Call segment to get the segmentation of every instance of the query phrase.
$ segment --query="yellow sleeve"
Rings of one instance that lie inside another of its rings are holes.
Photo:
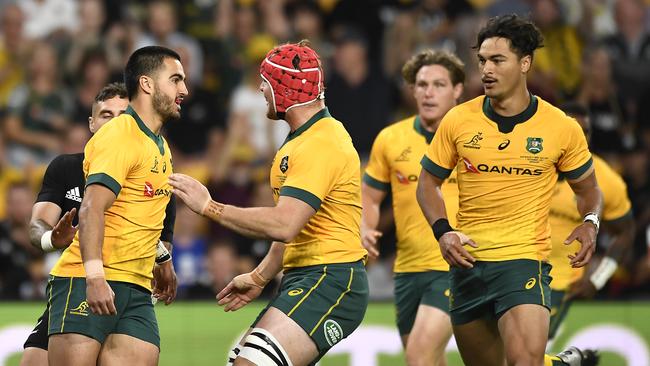
[[[628,197],[626,184],[620,176],[605,164],[598,164],[596,167],[596,176],[603,195],[603,211],[602,216],[604,221],[613,221],[621,218],[631,213],[631,203]]]
[[[559,159],[557,165],[558,169],[564,176],[570,180],[578,179],[593,167],[593,160],[589,151],[586,139],[580,126],[574,118],[566,118],[567,128],[558,134],[560,136],[566,136],[562,149],[564,152]]]
[[[103,127],[93,136],[84,149],[85,154],[84,161],[84,171],[86,175],[86,186],[93,184],[102,184],[118,195],[123,185],[130,170],[137,164],[138,158],[137,152],[138,148],[136,144],[128,143],[125,139],[124,133],[117,123],[113,123]]]
[[[305,142],[295,149],[288,159],[288,164],[287,177],[279,193],[280,196],[288,196],[299,199],[308,204],[318,211],[323,200],[333,188],[340,173],[346,162],[345,156],[336,149],[323,149],[324,144],[315,140]],[[359,171],[358,165],[356,170]]]
[[[443,118],[421,162],[422,168],[438,178],[445,179],[449,176],[456,165],[458,157],[455,141],[454,130],[454,120],[455,110],[451,109]]]
[[[372,187],[379,190],[386,191],[390,190],[390,167],[386,158],[385,143],[388,134],[387,130],[383,130],[377,136],[372,146],[369,159],[363,178],[363,182]]]

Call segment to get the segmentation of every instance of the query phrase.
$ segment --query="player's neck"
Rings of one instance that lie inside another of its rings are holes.
[[[530,94],[525,85],[522,87],[517,89],[510,95],[503,98],[490,98],[490,104],[493,110],[500,116],[508,117],[520,114],[530,105]]]
[[[286,113],[285,117],[285,121],[289,124],[291,132],[293,132],[296,130],[310,119],[317,113],[324,108],[325,108],[325,104],[324,100],[318,100],[303,106],[299,106],[291,109]]]
[[[419,118],[421,127],[425,130],[429,132],[435,133],[441,121],[441,119],[428,120],[423,118],[421,114],[419,114]]]
[[[130,103],[132,107],[144,123],[151,131],[157,135],[159,134],[163,124],[162,118],[160,116],[154,109],[150,101],[146,101],[141,98],[133,100]]]

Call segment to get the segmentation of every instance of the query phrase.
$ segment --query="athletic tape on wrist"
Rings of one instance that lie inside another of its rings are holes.
[[[155,260],[156,264],[162,264],[172,259],[170,252],[168,250],[162,241],[159,241],[157,247],[156,259]]]
[[[102,259],[92,259],[90,260],[84,261],[83,265],[85,270],[87,279],[93,278],[100,277],[104,278],[105,276]]]
[[[590,280],[596,289],[598,290],[602,289],[609,279],[615,272],[618,266],[616,261],[613,258],[605,256],[602,260],[599,265],[590,277]]]
[[[52,230],[50,230],[45,232],[42,236],[40,241],[41,243],[41,248],[46,252],[50,252],[55,250],[56,249],[53,245],[51,239],[52,234]]]

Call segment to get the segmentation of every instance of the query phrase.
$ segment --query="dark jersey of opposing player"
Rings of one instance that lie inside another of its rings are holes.
[[[78,153],[76,154],[64,154],[59,156],[52,161],[47,168],[43,180],[42,187],[35,202],[52,202],[59,206],[62,210],[62,214],[69,211],[73,208],[79,210],[84,192],[85,182],[83,170],[84,153]],[[166,213],[160,238],[160,240],[172,242],[175,218],[175,198],[173,195],[170,201],[166,208]],[[78,221],[78,216],[74,216],[73,225],[77,225]]]

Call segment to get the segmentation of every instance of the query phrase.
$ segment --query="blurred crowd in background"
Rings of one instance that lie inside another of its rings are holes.
[[[269,163],[288,132],[286,123],[266,120],[266,102],[259,90],[259,65],[268,50],[279,43],[308,39],[321,56],[326,76],[326,102],[333,116],[345,124],[363,161],[367,157],[376,134],[388,124],[415,113],[414,100],[399,74],[403,63],[414,53],[425,48],[443,48],[456,52],[466,65],[467,80],[462,102],[483,94],[473,46],[478,29],[490,16],[513,13],[531,17],[544,34],[546,46],[536,52],[528,86],[532,92],[555,105],[574,100],[588,107],[593,127],[591,150],[607,160],[625,178],[637,223],[635,247],[600,297],[613,299],[650,298],[650,153],[650,0],[625,0],[219,0],[136,1],[132,0],[0,0],[0,299],[43,299],[48,271],[59,254],[44,254],[29,244],[28,222],[45,167],[57,154],[81,152],[90,135],[87,124],[94,96],[107,82],[121,81],[123,67],[131,51],[154,43],[172,48],[181,55],[190,91],[182,106],[181,120],[166,124],[164,133],[173,151],[174,170],[192,175],[208,185],[214,200],[240,206],[273,206],[268,179]],[[175,227],[173,260],[179,278],[179,298],[211,298],[236,274],[251,270],[267,251],[269,242],[246,239],[196,215],[179,200]],[[381,259],[369,264],[371,294],[376,300],[392,296],[391,271],[395,240],[389,202],[379,228],[384,231]]]

